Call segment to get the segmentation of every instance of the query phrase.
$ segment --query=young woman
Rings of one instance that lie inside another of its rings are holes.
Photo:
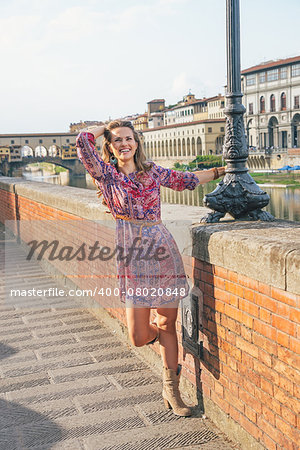
[[[121,302],[125,305],[129,336],[134,346],[141,346],[159,341],[163,365],[163,397],[166,408],[172,408],[176,415],[191,416],[191,409],[183,403],[178,389],[181,366],[178,362],[178,345],[175,325],[178,311],[179,300],[188,295],[189,287],[184,270],[182,259],[173,237],[160,220],[160,185],[179,191],[186,189],[193,190],[199,183],[203,184],[224,175],[225,167],[195,172],[182,172],[164,168],[151,161],[147,161],[138,134],[129,121],[112,121],[107,127],[101,126],[93,129],[89,132],[81,132],[77,138],[77,149],[79,158],[94,180],[116,222],[116,244],[132,257],[127,259],[120,258],[117,262]],[[95,139],[104,134],[101,159],[95,149]],[[150,309],[156,308],[156,322],[150,323]]]

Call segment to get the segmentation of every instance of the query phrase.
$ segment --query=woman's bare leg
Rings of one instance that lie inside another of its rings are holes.
[[[146,344],[152,340],[157,336],[157,327],[149,323],[150,315],[150,308],[144,307],[146,308],[132,307],[126,307],[126,313],[129,336],[133,344],[138,347],[142,346]]]
[[[169,308],[157,308],[157,324],[159,328],[159,333],[160,350],[163,362],[164,367],[175,370],[177,370],[178,362],[178,344],[176,330],[176,320],[178,311],[178,307],[174,308],[167,307]]]

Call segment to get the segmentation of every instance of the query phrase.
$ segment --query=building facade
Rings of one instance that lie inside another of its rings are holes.
[[[246,108],[246,112],[244,116],[246,133],[249,147],[253,147],[259,149],[278,149],[295,148],[300,147],[300,112],[299,108],[300,88],[300,56],[297,57],[266,62],[242,71],[242,81],[243,103]]]
[[[151,160],[182,161],[192,161],[198,155],[221,154],[225,132],[225,119],[219,119],[211,120],[207,119],[205,120],[188,122],[149,129],[143,131],[144,141],[144,148],[148,158]]]

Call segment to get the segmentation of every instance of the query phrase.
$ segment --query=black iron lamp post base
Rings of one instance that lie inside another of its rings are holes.
[[[274,217],[269,213],[261,209],[269,203],[269,196],[266,192],[262,191],[249,174],[247,168],[241,169],[237,173],[233,168],[231,173],[229,168],[223,180],[218,185],[214,191],[206,195],[204,199],[204,205],[213,210],[213,212],[209,213],[201,219],[201,222],[212,223],[216,223],[228,213],[235,219],[240,220],[254,220],[273,221]],[[227,165],[230,166],[229,160]],[[235,160],[235,165],[238,163]]]

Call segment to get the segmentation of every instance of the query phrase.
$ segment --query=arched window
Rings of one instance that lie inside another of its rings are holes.
[[[270,97],[270,110],[271,112],[275,112],[275,96],[273,93]]]
[[[265,99],[262,95],[260,98],[260,113],[264,113],[265,111]]]
[[[286,95],[287,94],[283,93],[281,95],[281,110],[286,110]]]

